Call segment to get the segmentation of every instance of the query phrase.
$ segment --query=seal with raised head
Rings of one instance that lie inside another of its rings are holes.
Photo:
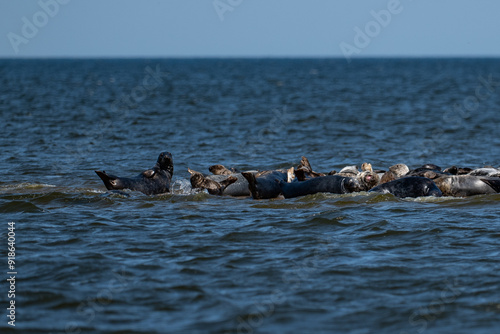
[[[200,173],[191,171],[189,168],[188,170],[192,175],[190,179],[191,184],[193,188],[206,189],[212,194],[222,195],[229,196],[237,197],[246,196],[250,196],[250,192],[248,182],[245,178],[241,173],[235,173],[228,175],[204,175]],[[208,189],[214,189],[215,188],[223,191],[218,193],[217,192],[213,193]],[[228,180],[235,180],[228,183]]]
[[[359,191],[367,191],[378,185],[380,182],[380,178],[378,174],[372,170],[370,169],[371,170],[366,170],[360,173],[355,177],[359,182],[361,187]]]
[[[220,164],[216,164],[209,167],[209,170],[212,174],[217,175],[229,175],[237,173],[239,173],[239,171],[233,168],[229,169],[224,166]]]
[[[141,173],[138,176],[130,178],[120,177],[108,174],[104,171],[94,171],[102,180],[108,190],[119,190],[128,189],[141,192],[147,195],[161,194],[169,192],[173,173],[173,161],[171,153],[167,152],[162,152],[159,156],[157,161],[154,167]]]
[[[389,167],[389,171],[385,172],[382,176],[380,182],[380,184],[386,183],[397,179],[402,177],[408,173],[410,171],[407,165],[400,163]]]
[[[228,186],[234,183],[239,180],[234,176],[229,176],[223,179],[218,182],[205,176],[201,173],[192,170],[188,168],[188,171],[191,175],[190,182],[193,188],[198,189],[206,189],[210,194],[215,195],[223,195]]]
[[[401,198],[412,197],[414,198],[418,197],[429,196],[442,197],[442,192],[434,182],[428,178],[416,176],[408,176],[385,183],[371,189],[370,192],[390,193],[397,197]]]

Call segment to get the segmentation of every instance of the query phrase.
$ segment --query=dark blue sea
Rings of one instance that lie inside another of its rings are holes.
[[[296,166],[305,155],[315,170],[326,172],[369,161],[378,170],[400,162],[415,168],[427,162],[443,167],[500,166],[500,59],[409,59],[356,59],[349,63],[342,59],[158,59],[142,60],[98,59],[66,59],[0,60],[0,176],[1,310],[1,333],[413,333],[495,333],[500,327],[500,195],[453,198],[398,199],[389,194],[357,193],[346,195],[318,194],[292,199],[257,200],[214,196],[190,189],[188,167],[208,174],[208,166],[219,163],[231,168],[264,170]],[[103,170],[121,176],[133,176],[153,166],[160,152],[170,151],[175,159],[173,194],[148,196],[135,192],[108,192],[93,170]],[[15,222],[16,262],[15,327],[8,324],[9,291],[7,259],[8,222]]]

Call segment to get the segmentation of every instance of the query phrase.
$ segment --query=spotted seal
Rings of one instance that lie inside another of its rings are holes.
[[[233,168],[229,169],[224,166],[220,164],[216,164],[209,167],[209,170],[212,174],[217,175],[231,175],[237,173],[239,173],[239,171]]]
[[[382,176],[380,180],[380,184],[386,183],[397,179],[402,177],[407,174],[410,171],[407,165],[400,163],[389,167],[389,171],[385,172]]]
[[[225,190],[231,185],[238,181],[238,178],[230,175],[224,178],[217,181],[205,176],[201,173],[195,171],[188,168],[188,171],[191,175],[190,182],[193,188],[198,189],[206,189],[210,194],[215,195],[223,195]]]

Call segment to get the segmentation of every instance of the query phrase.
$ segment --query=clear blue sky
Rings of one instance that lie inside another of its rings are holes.
[[[303,56],[342,57],[345,53],[356,56],[500,56],[500,0],[398,0],[344,0],[69,0],[0,0],[0,57],[76,57],[103,56],[107,57],[254,56]]]

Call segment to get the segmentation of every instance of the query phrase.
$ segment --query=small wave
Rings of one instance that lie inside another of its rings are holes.
[[[12,184],[4,185],[0,186],[0,192],[9,192],[13,190],[27,189],[32,190],[37,190],[47,188],[53,188],[57,187],[55,185],[40,183],[34,183],[22,182],[24,183]]]
[[[126,189],[124,190],[110,190],[105,192],[99,193],[101,197],[108,198],[129,198],[133,195],[137,193],[137,194],[141,194],[140,193],[131,191],[131,190]]]
[[[79,189],[82,193],[87,194],[101,194],[106,193],[106,191],[98,189],[92,188],[81,188],[83,189]]]
[[[206,200],[212,197],[206,190],[200,191],[193,190],[192,192],[188,192],[179,194],[171,193],[161,194],[150,197],[149,200],[155,201],[159,200],[163,201],[167,200],[173,203],[179,202],[192,201],[197,202]]]
[[[29,202],[23,201],[14,200],[4,204],[0,205],[0,212],[3,213],[17,213],[21,212],[24,213],[40,213],[45,211],[41,208]]]

